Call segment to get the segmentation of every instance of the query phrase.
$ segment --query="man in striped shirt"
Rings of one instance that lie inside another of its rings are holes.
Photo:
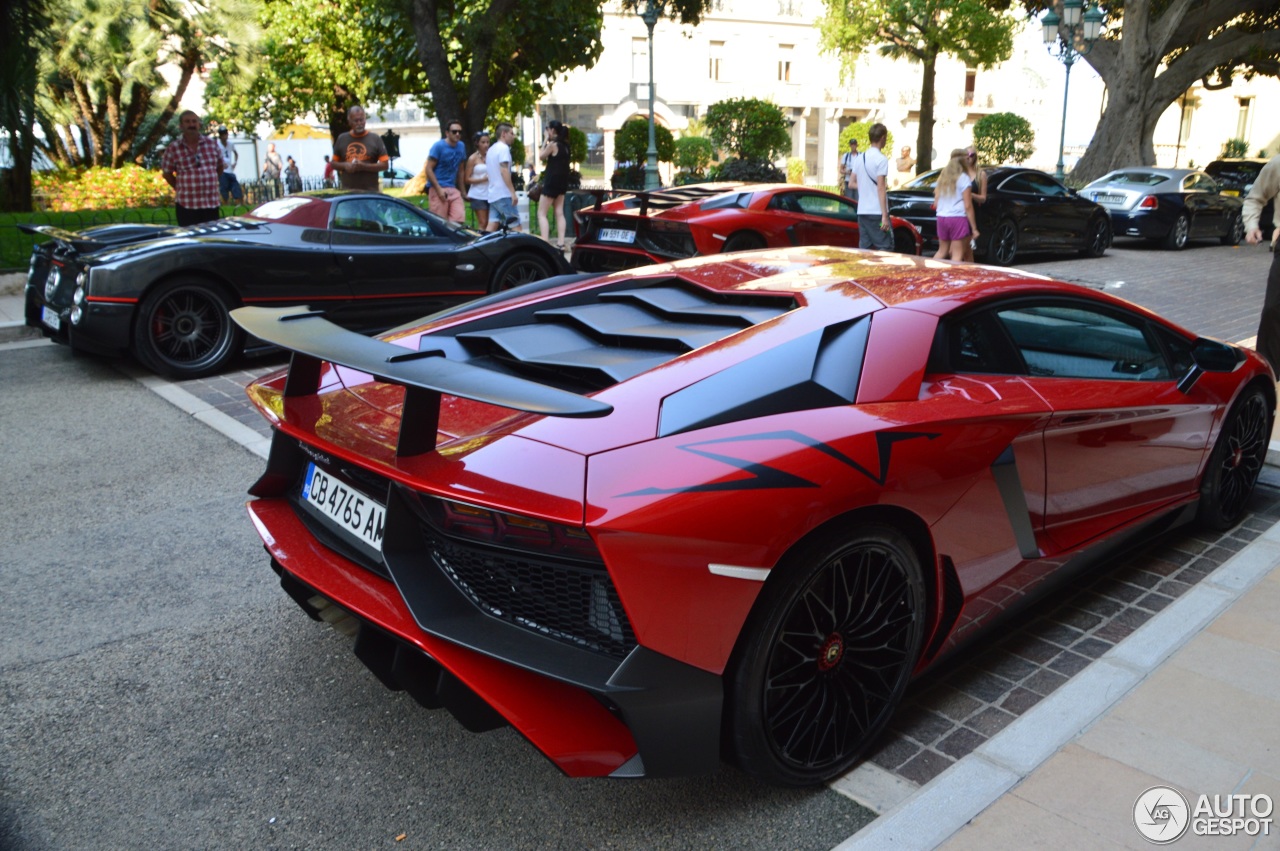
[[[219,145],[212,139],[202,135],[200,119],[193,111],[187,110],[178,117],[182,135],[165,149],[161,162],[162,178],[175,189],[176,217],[178,226],[187,226],[215,220],[221,216],[219,177],[226,167]]]

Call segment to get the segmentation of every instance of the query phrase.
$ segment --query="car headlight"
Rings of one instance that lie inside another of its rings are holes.
[[[70,312],[70,320],[73,325],[79,325],[83,317],[83,303],[85,299],[85,290],[83,285],[80,281],[84,276],[83,272],[77,278],[77,285],[73,295],[73,303]]]
[[[61,268],[55,264],[50,270],[47,276],[44,289],[44,296],[46,301],[53,301],[61,279]]]

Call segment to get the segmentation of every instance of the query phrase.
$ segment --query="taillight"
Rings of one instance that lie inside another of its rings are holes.
[[[1159,205],[1158,199],[1153,195],[1146,196],[1138,203],[1137,208],[1142,209],[1156,209]]]
[[[436,519],[442,531],[451,535],[511,548],[554,555],[599,560],[600,556],[590,536],[585,529],[567,526],[520,515],[494,511],[466,504],[440,500],[437,504],[440,511]]]

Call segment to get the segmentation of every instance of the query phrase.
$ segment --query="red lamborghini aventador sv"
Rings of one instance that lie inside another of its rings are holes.
[[[769,782],[803,786],[838,776],[860,761],[885,726],[908,683],[1017,602],[1139,540],[1191,520],[1226,529],[1243,517],[1266,452],[1276,403],[1270,367],[1250,351],[1196,335],[1111,295],[1015,271],[828,247],[768,250],[701,258],[606,275],[558,277],[488,297],[377,338],[365,338],[301,308],[240,308],[233,315],[249,334],[294,352],[289,368],[250,385],[249,395],[275,429],[270,457],[248,509],[284,588],[311,616],[345,620],[356,636],[355,653],[385,685],[452,713],[473,731],[508,724],[572,776],[655,777],[713,771],[722,755]]]

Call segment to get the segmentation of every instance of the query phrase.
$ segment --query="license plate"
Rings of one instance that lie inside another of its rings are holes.
[[[1239,190],[1231,189],[1223,189],[1220,194],[1236,197],[1240,196]]]
[[[336,525],[342,532],[376,551],[381,553],[385,512],[385,507],[368,496],[346,485],[312,463],[308,467],[301,494],[302,500]]]
[[[1095,193],[1094,198],[1095,202],[1102,203],[1119,203],[1125,200],[1123,196],[1109,194]]]
[[[61,322],[60,315],[47,307],[41,307],[41,320],[44,325],[55,331],[60,330]]]
[[[599,235],[599,240],[630,244],[634,243],[635,237],[635,231],[620,229],[605,228],[600,230]]]

